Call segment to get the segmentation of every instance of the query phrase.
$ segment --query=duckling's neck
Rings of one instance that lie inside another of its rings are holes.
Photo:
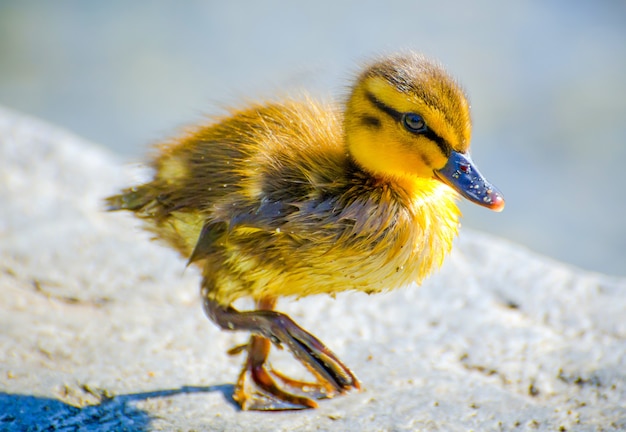
[[[408,201],[428,199],[432,193],[434,197],[438,197],[441,190],[449,189],[436,179],[413,176],[395,176],[372,172],[360,164],[352,154],[348,150],[348,156],[354,171],[358,172],[360,178],[367,179],[368,183],[374,186],[382,187],[394,191],[397,195],[405,197]]]

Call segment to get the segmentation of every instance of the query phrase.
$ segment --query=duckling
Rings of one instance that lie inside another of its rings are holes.
[[[108,198],[108,210],[129,210],[144,221],[146,228],[202,270],[201,295],[205,314],[223,330],[251,332],[249,343],[232,351],[248,351],[233,397],[244,410],[272,410],[317,408],[318,400],[360,389],[359,379],[329,348],[285,314],[274,310],[278,299],[352,290],[374,293],[420,282],[442,263],[456,235],[460,213],[455,203],[458,195],[492,210],[501,211],[505,203],[501,193],[480,174],[469,155],[471,129],[470,108],[464,93],[442,67],[418,54],[406,53],[382,58],[369,64],[358,77],[343,108],[305,98],[253,104],[196,127],[174,141],[161,145],[153,161],[154,179]],[[268,360],[271,345],[288,348],[297,360],[310,371],[316,382],[301,382],[270,368]],[[255,300],[256,310],[239,311],[232,304],[243,297]]]

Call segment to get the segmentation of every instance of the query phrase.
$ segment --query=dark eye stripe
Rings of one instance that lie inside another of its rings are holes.
[[[442,138],[431,129],[426,127],[426,131],[421,133],[426,137],[437,144],[443,154],[447,157],[449,157],[451,153],[451,147],[446,143],[444,139]]]
[[[384,112],[398,122],[401,122],[403,114],[399,112],[388,106],[376,98],[372,93],[366,92],[366,96],[369,101],[380,110]]]
[[[380,119],[374,116],[366,115],[365,115],[361,117],[361,121],[363,125],[376,129],[380,129],[381,123]]]
[[[378,99],[372,94],[370,92],[366,92],[366,97],[374,106],[388,115],[397,122],[401,122],[404,114],[388,106]],[[431,129],[426,127],[424,131],[420,133],[435,143],[446,157],[449,157],[451,153],[451,149],[444,139]]]

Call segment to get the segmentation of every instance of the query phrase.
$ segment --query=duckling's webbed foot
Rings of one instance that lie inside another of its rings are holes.
[[[275,372],[267,367],[267,357],[271,345],[269,340],[261,336],[252,336],[247,347],[248,355],[246,362],[241,372],[233,394],[233,399],[245,410],[291,410],[313,408],[317,407],[317,403],[310,397],[295,394],[280,387],[274,379]]]
[[[247,330],[254,333],[247,347],[248,357],[235,390],[234,398],[244,409],[255,410],[280,410],[314,408],[318,405],[313,399],[331,398],[355,388],[360,389],[360,383],[354,375],[322,342],[300,327],[286,315],[271,310],[275,303],[274,299],[261,301],[257,304],[261,310],[240,312],[231,307],[225,307],[205,298],[204,303],[205,312],[217,324],[225,330]],[[317,379],[317,383],[308,383],[294,380],[268,367],[267,362],[271,341],[278,346],[286,345],[292,353]],[[274,377],[282,383],[282,388],[276,383]]]

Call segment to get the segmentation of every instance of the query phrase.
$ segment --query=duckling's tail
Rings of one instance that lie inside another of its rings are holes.
[[[121,194],[110,196],[105,199],[106,209],[108,211],[127,210],[136,212],[140,210],[155,199],[153,192],[152,194],[153,189],[145,185],[142,186],[130,188],[123,190]]]

